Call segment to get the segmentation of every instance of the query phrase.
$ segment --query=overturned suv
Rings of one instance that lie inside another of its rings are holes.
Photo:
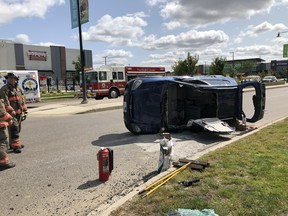
[[[202,128],[209,131],[222,133],[231,132],[231,128],[227,122],[245,117],[243,110],[243,89],[247,87],[252,87],[256,91],[252,98],[254,109],[254,113],[252,117],[245,120],[248,122],[255,122],[263,118],[265,106],[265,85],[255,81],[247,82],[239,85],[234,79],[222,76],[199,76],[191,77],[185,76],[181,77],[171,76],[166,77],[145,77],[133,79],[128,82],[125,89],[123,105],[124,121],[126,128],[131,132],[137,134],[157,133],[161,131],[174,131],[198,127]]]

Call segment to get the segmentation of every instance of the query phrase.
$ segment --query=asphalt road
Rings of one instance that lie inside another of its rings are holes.
[[[159,153],[159,142],[161,138],[157,135],[134,136],[128,132],[123,123],[122,109],[102,112],[70,116],[42,117],[28,118],[23,124],[21,135],[22,140],[25,145],[24,151],[20,154],[9,153],[9,157],[17,163],[17,167],[0,173],[0,189],[1,193],[0,204],[1,208],[0,215],[26,216],[69,215],[98,215],[109,206],[127,194],[144,181],[151,173],[157,169]],[[178,134],[171,134],[176,141],[174,156],[189,157],[212,146],[227,140],[227,137],[214,136],[207,134],[194,134],[187,132]],[[267,90],[267,98],[265,118],[253,125],[260,127],[287,116],[288,112],[288,88]],[[114,169],[108,181],[103,183],[98,180],[98,170],[97,153],[100,146],[109,147],[114,150]],[[252,113],[251,101],[246,100],[245,107],[246,114]],[[250,98],[252,93],[246,92],[245,97]]]

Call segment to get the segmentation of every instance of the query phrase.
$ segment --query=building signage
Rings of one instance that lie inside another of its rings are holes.
[[[28,53],[29,60],[45,61],[47,61],[47,55],[46,51],[35,51],[29,50]]]

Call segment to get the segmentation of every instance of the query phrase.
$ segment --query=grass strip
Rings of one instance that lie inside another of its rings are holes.
[[[222,148],[203,156],[198,160],[210,162],[210,166],[203,172],[191,172],[187,169],[176,176],[160,188],[154,193],[144,199],[137,196],[110,214],[112,216],[131,215],[151,216],[166,215],[170,212],[173,212],[179,208],[192,209],[214,209],[217,214],[221,216],[232,216],[237,215],[253,216],[257,215],[266,216],[284,216],[288,215],[288,188],[287,184],[288,174],[288,118],[280,122],[263,129],[251,135]],[[185,187],[177,182],[191,179],[193,178],[200,178],[201,182],[189,187]]]

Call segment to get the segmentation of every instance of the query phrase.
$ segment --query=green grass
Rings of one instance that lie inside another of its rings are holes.
[[[130,201],[110,214],[113,215],[148,215],[165,215],[180,208],[193,209],[201,210],[206,208],[210,209],[214,209],[217,214],[221,216],[272,216],[288,216],[288,211],[288,118],[249,136],[208,154],[198,159],[212,164],[203,172],[191,172],[186,169],[146,198],[142,198],[137,195]],[[177,182],[193,178],[200,178],[201,182],[189,187],[185,187]]]
[[[41,95],[41,100],[47,101],[50,100],[56,100],[71,99],[75,98],[74,96],[75,92],[73,91],[69,92],[62,92],[58,93],[56,92],[43,94],[42,92]]]

